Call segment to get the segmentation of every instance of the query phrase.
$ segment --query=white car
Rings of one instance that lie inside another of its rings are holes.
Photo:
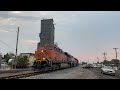
[[[113,68],[115,71],[118,70],[118,67],[113,67]]]
[[[114,75],[115,75],[115,70],[110,66],[105,66],[101,68],[101,73],[105,74]]]

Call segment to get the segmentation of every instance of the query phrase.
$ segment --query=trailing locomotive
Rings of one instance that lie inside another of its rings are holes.
[[[77,66],[79,62],[78,61],[78,60],[68,53],[63,51],[55,44],[54,43],[54,30],[53,19],[45,19],[47,20],[42,20],[41,23],[41,30],[40,37],[41,41],[42,42],[38,43],[38,48],[35,52],[35,58],[33,66],[34,69],[45,70],[45,71],[58,69],[63,68],[68,68]]]

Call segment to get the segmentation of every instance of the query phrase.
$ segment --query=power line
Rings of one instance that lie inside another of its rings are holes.
[[[15,49],[11,47],[7,44],[1,40],[0,41],[0,42],[7,46],[7,47],[13,49],[11,50],[17,51]],[[20,53],[19,50],[18,52]]]
[[[7,44],[1,40],[0,41],[0,42],[7,46],[8,47],[14,50],[15,50],[15,49],[11,47]]]

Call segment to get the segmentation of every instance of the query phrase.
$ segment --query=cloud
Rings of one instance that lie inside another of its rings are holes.
[[[6,30],[1,30],[0,28],[0,32],[10,32]]]
[[[0,25],[1,27],[5,27],[11,25],[16,25],[17,21],[16,23],[16,18],[0,18]]]
[[[41,11],[37,13],[40,15],[45,16],[49,13],[51,12],[49,12]]]
[[[23,14],[23,12],[21,11],[12,11],[8,13],[19,15]]]
[[[0,11],[0,17],[3,18],[8,18],[8,11]]]
[[[16,19],[17,18],[8,18],[8,21],[9,25],[16,25],[17,24]]]
[[[32,21],[30,22],[35,21],[36,21],[40,20],[40,16],[33,16],[33,14],[32,13],[34,12],[29,12],[19,11],[0,11],[0,18],[4,19],[2,20],[6,19],[4,20],[8,19],[8,20],[12,18],[13,20],[13,18],[19,21],[20,18],[22,21]],[[43,14],[45,14],[44,12]]]
[[[9,25],[8,18],[4,18],[6,19],[0,19],[0,26],[7,25]]]
[[[35,40],[23,40],[21,41],[25,44],[36,44],[36,46],[39,41]]]

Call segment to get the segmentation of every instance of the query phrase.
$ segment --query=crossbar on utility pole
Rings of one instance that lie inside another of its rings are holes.
[[[17,56],[18,44],[19,31],[19,26],[18,28],[17,37],[16,48],[15,61],[14,60],[15,65],[15,69],[16,69],[16,65],[17,61],[16,62]]]

